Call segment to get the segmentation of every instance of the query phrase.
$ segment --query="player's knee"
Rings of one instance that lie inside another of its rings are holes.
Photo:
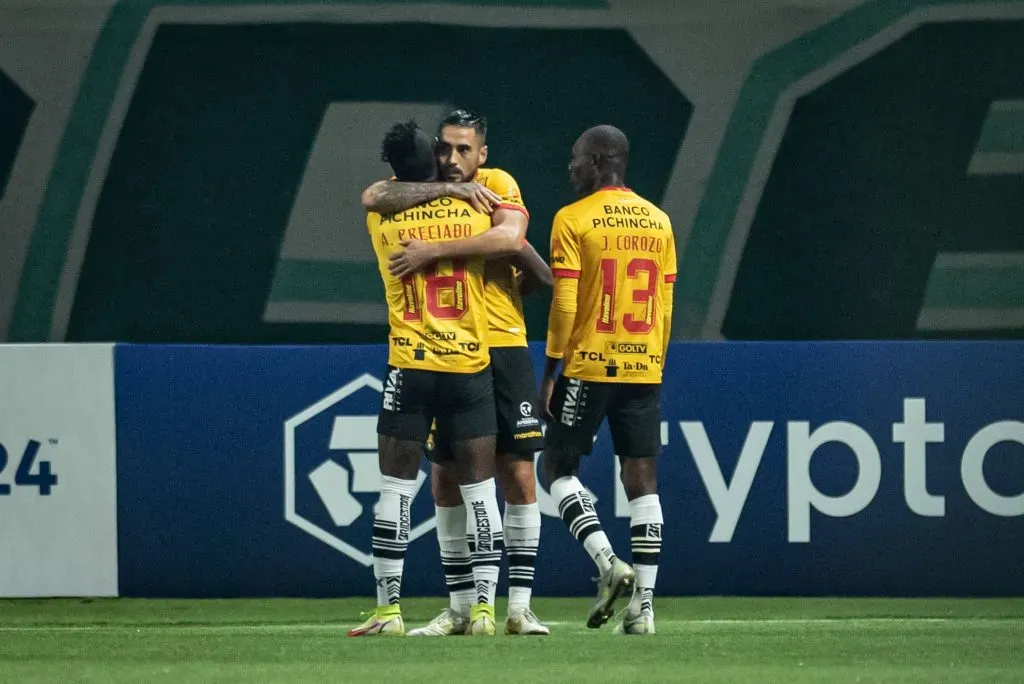
[[[432,468],[432,479],[431,490],[436,505],[443,507],[455,507],[463,504],[457,475],[453,469],[440,466],[434,464]]]
[[[536,480],[533,459],[526,459],[514,454],[501,454],[498,459],[498,471],[499,485],[507,503],[514,505],[524,505],[536,503]]]
[[[656,459],[651,457],[643,458],[624,458],[620,460],[621,466],[620,479],[628,499],[633,500],[640,497],[657,493],[657,480]]]
[[[418,473],[420,460],[422,453],[422,444],[414,441],[402,440],[394,437],[380,436],[378,442],[379,466],[382,475],[402,479],[416,479]]]
[[[579,463],[579,454],[569,450],[560,448],[550,448],[544,452],[542,459],[543,467],[546,478],[546,485],[550,487],[551,483],[563,477],[569,477],[577,475]]]

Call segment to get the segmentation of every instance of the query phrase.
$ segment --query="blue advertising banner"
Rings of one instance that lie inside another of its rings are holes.
[[[679,343],[671,347],[663,389],[662,453],[658,472],[666,534],[657,586],[661,594],[824,595],[1021,595],[1024,589],[1024,343]],[[385,359],[384,346],[336,347],[120,346],[115,349],[117,414],[119,567],[121,596],[370,596],[373,591],[370,549],[372,510],[379,488],[375,431]],[[540,595],[586,595],[592,593],[594,566],[557,518],[555,502],[540,488],[543,527],[535,590]],[[580,471],[618,555],[629,558],[629,513],[606,428]],[[424,465],[413,515],[404,594],[411,596],[444,594],[427,469]],[[531,348],[539,371],[543,347]]]

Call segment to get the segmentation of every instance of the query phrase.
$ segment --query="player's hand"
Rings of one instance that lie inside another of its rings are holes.
[[[555,385],[555,378],[543,378],[540,393],[542,416],[549,421],[555,420],[550,407]]]
[[[484,186],[470,182],[463,183],[449,183],[447,188],[451,196],[468,202],[478,211],[491,215],[502,200],[500,196]]]
[[[390,255],[388,268],[390,273],[396,277],[403,278],[423,269],[437,259],[435,249],[431,243],[415,239],[407,239],[399,242],[404,249]]]

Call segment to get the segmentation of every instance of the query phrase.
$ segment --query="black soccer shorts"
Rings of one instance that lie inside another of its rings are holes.
[[[532,460],[536,452],[544,449],[544,441],[538,395],[532,363],[527,347],[497,347],[490,350],[497,429],[497,453],[514,455],[519,458]],[[432,448],[427,448],[427,458],[433,462],[442,464],[452,460],[451,440],[440,425],[432,440]]]
[[[656,457],[661,450],[660,427],[660,384],[611,383],[580,380],[561,375],[556,383],[550,408],[554,418],[547,426],[547,442],[550,447],[572,449],[581,454],[592,453],[593,439],[603,420],[607,417],[616,455],[626,458]]]
[[[435,418],[439,427],[456,442],[494,435],[497,431],[494,409],[494,394],[490,367],[474,374],[466,374],[388,367],[381,399],[381,406],[378,418],[378,434],[408,441],[425,443]]]
[[[524,458],[533,459],[535,452],[543,450],[544,446],[538,391],[531,358],[527,347],[502,347],[490,349],[491,362],[497,419],[497,453],[514,454]]]

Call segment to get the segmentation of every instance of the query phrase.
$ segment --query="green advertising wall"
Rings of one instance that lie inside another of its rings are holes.
[[[262,317],[275,276],[284,231],[323,112],[330,102],[444,99],[489,114],[495,158],[517,175],[532,213],[531,238],[540,248],[548,243],[550,216],[571,198],[566,169],[569,142],[595,120],[609,120],[637,130],[653,115],[663,119],[653,135],[633,138],[635,165],[630,181],[638,190],[660,201],[692,108],[623,31],[477,29],[421,24],[365,25],[277,24],[261,26],[162,26],[155,37],[118,142],[97,211],[67,338],[77,341],[104,339],[212,341],[357,341],[382,339],[382,328],[347,324],[304,326],[263,324]],[[275,294],[308,301],[323,298],[365,300],[383,297],[375,264],[286,263]],[[488,54],[517,56],[514,60],[485,61],[487,79],[451,79],[450,63]],[[546,300],[528,301],[528,328],[542,334],[546,321]],[[361,224],[363,216],[336,216],[337,223]],[[407,51],[414,45],[424,54],[411,63]]]
[[[348,3],[121,2],[102,19],[40,200],[6,336],[12,341],[359,342],[383,339],[380,281],[366,245],[357,189],[381,176],[376,142],[399,113],[466,106],[489,116],[491,161],[517,176],[531,212],[530,240],[546,255],[551,216],[573,198],[565,175],[569,149],[580,132],[594,123],[614,123],[629,133],[633,145],[629,185],[671,211],[681,250],[674,337],[718,339],[887,339],[1024,336],[1024,1],[874,0],[806,9],[813,22],[754,3],[737,2],[732,15],[682,3],[677,13],[651,2],[659,17],[612,2],[447,3],[447,14],[379,2],[395,18],[379,19]],[[348,205],[324,204],[315,229],[328,248],[318,253],[292,225],[301,188],[313,184],[323,198],[341,194]],[[0,118],[0,163],[13,156],[32,110],[32,93],[0,79],[0,86],[21,96]],[[311,179],[312,159],[325,138],[326,111],[334,113],[333,175]],[[544,339],[548,298],[542,294],[526,303],[530,338]],[[365,111],[382,111],[380,121],[366,121]]]

